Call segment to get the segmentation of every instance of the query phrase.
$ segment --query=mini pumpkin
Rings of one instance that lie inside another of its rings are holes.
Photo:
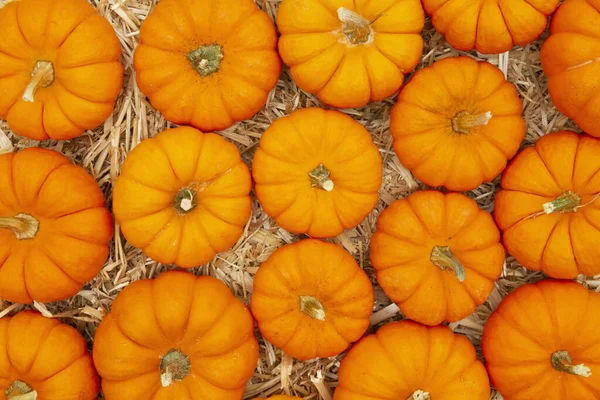
[[[404,75],[412,71],[421,59],[423,43],[420,33],[424,25],[424,13],[419,0],[365,0],[361,1],[335,0],[283,0],[277,16],[277,24],[281,34],[279,49],[282,59],[290,68],[291,75],[298,86],[303,90],[317,95],[322,102],[340,108],[361,108],[371,101],[380,101],[396,93],[403,83]]]
[[[274,122],[261,137],[260,144],[253,161],[253,172],[256,194],[265,212],[274,218],[279,225],[294,233],[306,233],[313,237],[331,237],[341,234],[344,230],[357,226],[374,208],[378,200],[378,193],[382,179],[381,157],[367,130],[349,116],[336,111],[328,111],[318,108],[296,110],[290,115]]]
[[[600,295],[574,282],[545,280],[536,284],[524,285],[507,296],[488,320],[483,333],[482,347],[491,381],[506,400],[541,399],[573,400],[596,399],[600,396],[600,380],[599,353],[600,335],[597,326],[600,315]]]
[[[505,171],[501,181],[502,187],[495,200],[495,219],[503,233],[503,241],[508,252],[516,258],[519,263],[532,270],[540,270],[551,277],[565,279],[576,278],[580,273],[589,276],[600,274],[600,246],[600,156],[600,140],[571,132],[563,131],[546,135],[537,141],[535,145],[522,151]]]
[[[400,322],[393,322],[384,326],[375,334],[366,336],[351,349],[342,361],[338,374],[339,381],[333,400],[386,400],[391,399],[424,400],[488,400],[490,395],[489,381],[483,364],[477,360],[475,349],[471,343],[463,336],[455,334],[445,326],[428,327],[407,320]]]
[[[136,281],[125,288],[116,298],[109,314],[105,316],[96,332],[93,351],[94,362],[102,379],[102,388],[106,400],[136,399],[141,400],[173,399],[182,400],[200,399],[207,400],[241,400],[246,382],[253,374],[258,358],[258,345],[254,335],[254,325],[250,313],[244,304],[234,296],[223,283],[212,277],[197,277],[190,273],[182,271],[169,271],[152,280]]]
[[[371,242],[371,258],[373,267],[377,270],[377,279],[387,296],[396,303],[407,317],[427,325],[437,325],[444,321],[453,322],[461,320],[474,312],[476,307],[486,301],[502,271],[506,253],[500,242],[500,234],[490,214],[479,208],[475,201],[461,194],[453,193],[443,194],[436,191],[419,191],[405,199],[396,201],[380,215],[376,231]]]
[[[142,25],[139,37],[140,43],[135,52],[134,65],[139,88],[168,120],[178,124],[191,125],[206,131],[226,129],[235,122],[250,118],[264,107],[269,93],[276,85],[281,71],[281,63],[276,50],[277,36],[273,23],[265,13],[259,10],[253,0],[162,0]]]
[[[11,400],[96,400],[100,387],[99,379],[84,339],[77,330],[54,319],[46,318],[37,312],[23,311],[12,317],[4,317],[0,319],[0,399]]]
[[[164,131],[154,138],[143,141],[129,154],[123,165],[121,173],[114,186],[113,205],[115,216],[127,241],[136,247],[143,249],[147,256],[164,264],[175,264],[186,269],[208,263],[217,253],[227,250],[236,243],[251,215],[252,204],[250,199],[251,179],[248,168],[242,160],[236,147],[218,135],[211,133],[205,134],[193,128],[183,127]]]
[[[105,262],[109,253],[108,244],[113,234],[112,218],[105,206],[105,199],[97,183],[83,168],[74,165],[64,156],[54,151],[40,148],[28,148],[17,153],[11,152],[0,156],[0,298],[19,303],[30,303],[34,300],[41,302],[51,302],[71,297],[80,291],[84,284],[96,276]]]
[[[421,69],[403,89],[391,114],[391,132],[394,138],[394,149],[400,160],[418,179],[431,186],[442,186],[455,191],[465,191],[474,189],[483,183],[493,180],[506,167],[507,161],[516,154],[525,135],[526,127],[522,114],[522,103],[513,85],[506,80],[502,72],[496,67],[486,62],[480,62],[468,57],[451,57],[436,62],[430,67]]]
[[[462,1],[458,0],[422,0],[425,11],[430,15],[435,29],[446,37],[447,41],[454,47],[459,50],[467,51],[475,49],[480,53],[489,54],[495,54],[507,52],[515,46],[523,46],[536,40],[546,29],[548,22],[548,18],[558,6],[559,0],[540,0],[535,2],[524,0]]]
[[[543,69],[548,79],[548,89],[553,102],[557,109],[574,121],[585,131],[593,136],[600,137],[600,94],[598,78],[600,71],[600,32],[598,25],[600,18],[600,4],[590,0],[565,0],[552,19],[549,38],[543,44],[540,55]]]
[[[85,0],[22,0],[8,3],[0,9],[0,24],[2,31],[0,39],[0,118],[6,119],[12,130],[17,134],[38,140],[51,139],[69,139],[79,136],[89,129],[95,128],[107,119],[113,111],[115,101],[121,90],[123,79],[123,69],[119,61],[121,54],[120,43],[111,25]]]
[[[308,239],[279,248],[260,267],[254,279],[254,285],[251,303],[251,308],[262,334],[268,341],[281,348],[288,354],[300,360],[307,360],[319,357],[324,358],[338,355],[347,348],[349,344],[359,339],[369,326],[374,299],[373,289],[370,281],[351,255],[339,246],[314,239]]]

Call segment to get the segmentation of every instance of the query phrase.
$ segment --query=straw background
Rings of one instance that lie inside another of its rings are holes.
[[[0,121],[0,135],[7,134],[17,150],[35,146],[47,147],[63,153],[75,163],[87,169],[96,179],[103,191],[110,208],[113,184],[128,153],[143,140],[173,126],[155,111],[136,86],[132,63],[140,26],[155,5],[156,0],[90,0],[100,13],[108,19],[116,31],[123,47],[122,61],[125,68],[125,84],[113,114],[103,125],[74,140],[63,142],[50,141],[40,142],[14,136],[4,121]],[[383,323],[403,318],[397,307],[390,302],[376,283],[374,271],[369,262],[369,244],[379,214],[392,202],[424,187],[402,166],[393,152],[389,124],[390,113],[394,98],[356,110],[343,110],[368,129],[380,151],[384,165],[384,177],[378,205],[362,224],[332,240],[353,254],[375,284],[376,301],[370,333]],[[141,251],[128,245],[118,233],[111,245],[111,254],[100,274],[77,295],[69,300],[50,304],[33,304],[34,308],[46,315],[56,317],[78,328],[91,345],[97,326],[108,311],[116,295],[132,281],[151,277],[174,267],[161,265],[145,257]],[[294,360],[263,340],[257,330],[260,346],[260,358],[257,370],[247,386],[245,399],[285,392],[307,399],[330,399],[337,382],[337,371],[341,357],[303,362]],[[474,52],[467,54],[498,66],[515,86],[524,102],[524,115],[528,128],[524,146],[529,146],[546,133],[562,129],[576,129],[575,125],[554,108],[549,97],[539,58],[542,39],[524,47],[513,49],[510,53],[482,57]],[[253,277],[259,267],[277,247],[300,239],[278,227],[261,209],[255,199],[253,214],[243,236],[232,250],[219,255],[208,265],[194,269],[194,273],[215,276],[225,282],[238,297],[248,305],[252,290]],[[252,119],[235,125],[219,133],[236,145],[249,165],[262,133],[274,120],[300,108],[321,105],[315,96],[308,95],[297,88],[285,68],[276,88],[270,95],[266,107]],[[466,335],[478,348],[485,320],[505,295],[518,286],[541,279],[543,274],[527,271],[508,257],[503,274],[490,298],[471,316],[450,326],[455,332]],[[427,21],[423,33],[425,48],[419,69],[443,58],[466,54],[452,49]],[[468,193],[484,210],[493,211],[493,201],[500,182],[496,180]],[[281,0],[256,0],[257,4],[274,19]],[[27,307],[0,300],[0,317],[13,314]],[[579,281],[596,290],[600,285],[600,280]],[[501,400],[501,395],[493,391],[490,399]],[[0,6],[8,1],[0,0]]]

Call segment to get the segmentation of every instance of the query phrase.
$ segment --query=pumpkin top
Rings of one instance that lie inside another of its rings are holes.
[[[483,334],[482,347],[492,382],[507,400],[521,399],[533,396],[547,398],[558,393],[568,393],[570,398],[594,398],[598,393],[597,349],[600,342],[600,333],[597,328],[597,322],[600,317],[600,295],[574,282],[546,280],[520,287],[506,297],[495,312],[488,319]],[[515,380],[516,375],[521,379]]]
[[[121,49],[119,41],[111,25],[85,0],[21,0],[9,3],[0,9],[0,25],[3,29],[0,41],[0,91],[3,95],[0,101],[0,118],[5,118],[10,126],[16,133],[36,140],[53,139],[71,139],[100,124],[112,113],[115,101],[122,88],[123,69],[120,63]]]

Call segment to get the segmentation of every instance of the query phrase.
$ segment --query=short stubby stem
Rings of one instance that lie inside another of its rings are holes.
[[[467,111],[462,111],[458,113],[452,119],[452,129],[457,133],[466,134],[470,133],[471,129],[487,125],[494,115],[490,111],[480,114],[472,114]]]
[[[7,229],[13,232],[18,240],[26,240],[35,238],[39,230],[39,221],[31,215],[20,213],[13,217],[0,217],[0,229]]]
[[[31,75],[31,79],[24,92],[22,99],[27,102],[35,102],[35,95],[38,89],[48,87],[54,82],[55,76],[54,68],[52,62],[48,61],[38,61],[34,67]]]
[[[571,357],[567,350],[559,351],[552,354],[551,361],[552,365],[557,371],[583,377],[590,377],[592,374],[591,369],[583,364],[574,365]]]
[[[176,197],[174,205],[175,210],[180,214],[184,215],[190,212],[197,207],[197,194],[196,190],[188,188],[184,188],[179,191]]]
[[[324,321],[326,316],[325,309],[321,302],[315,297],[309,295],[299,296],[299,308],[301,312],[303,312],[312,318],[322,321]]]
[[[193,67],[201,76],[205,77],[219,71],[221,62],[224,57],[224,54],[221,46],[216,44],[202,46],[188,53],[187,57]]]
[[[431,400],[431,397],[429,393],[422,390],[417,390],[409,397],[405,400]]]
[[[431,262],[438,267],[443,270],[451,269],[454,272],[459,282],[463,282],[466,278],[466,273],[464,267],[461,263],[451,251],[450,247],[446,246],[434,246],[430,258]]]
[[[170,386],[173,382],[182,380],[190,373],[191,365],[190,361],[186,354],[176,349],[172,349],[161,358],[160,366],[161,380],[161,384],[164,388]]]
[[[5,395],[8,400],[37,400],[37,392],[32,389],[28,384],[22,381],[16,380],[11,384],[5,392]]]
[[[312,187],[316,187],[324,190],[329,192],[334,189],[334,182],[330,178],[331,173],[323,164],[319,164],[314,170],[308,173],[310,178]]]
[[[581,205],[581,198],[577,194],[572,191],[567,191],[553,201],[543,204],[544,214],[560,213],[564,213],[575,212]]]
[[[341,6],[337,11],[338,15],[338,19],[342,22],[342,32],[350,44],[355,45],[365,44],[371,40],[373,34],[370,24],[370,22],[355,12]]]

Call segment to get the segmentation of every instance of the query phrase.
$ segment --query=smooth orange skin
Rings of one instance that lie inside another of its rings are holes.
[[[236,122],[251,118],[264,107],[269,93],[275,87],[281,72],[281,62],[276,50],[277,36],[273,23],[266,13],[259,10],[253,0],[162,0],[144,22],[140,31],[140,43],[134,54],[134,66],[139,88],[168,120],[181,125],[190,125],[205,131],[222,130]],[[187,58],[188,53],[202,46],[215,44],[222,45],[224,55],[219,71],[203,78],[193,67]]]
[[[394,94],[400,89],[405,75],[413,71],[421,59],[423,48],[423,40],[420,34],[424,26],[424,12],[419,0],[330,0],[326,1],[312,0],[283,0],[277,16],[277,24],[280,32],[279,51],[284,63],[288,65],[293,79],[302,90],[317,95],[322,102],[338,108],[357,108],[365,106],[371,101],[380,101]],[[357,45],[351,44],[342,32],[342,24],[337,13],[342,6],[372,22],[372,41]]]
[[[38,148],[29,148],[16,153],[0,154],[0,216],[11,217],[24,212],[40,221],[39,230],[34,239],[18,240],[13,232],[0,228],[0,298],[19,303],[50,302],[66,299],[78,293],[84,284],[96,276],[107,259],[109,252],[108,245],[113,236],[113,223],[111,215],[106,208],[103,194],[95,180],[83,168],[74,165],[64,156],[54,151]]]
[[[143,141],[127,157],[113,190],[113,209],[122,231],[128,242],[144,251],[147,256],[163,264],[175,264],[184,268],[193,268],[209,262],[218,253],[228,250],[239,240],[252,212],[250,173],[235,146],[214,133],[203,133],[191,127],[182,127],[164,131],[154,138]],[[178,214],[174,207],[176,196],[181,189],[192,186],[197,188],[197,207],[185,215]]]
[[[445,194],[435,191],[419,191],[402,200],[396,201],[380,215],[376,231],[371,242],[371,261],[376,270],[379,284],[390,299],[396,303],[408,318],[427,325],[438,325],[444,321],[453,322],[461,320],[474,312],[476,307],[486,301],[502,271],[506,253],[500,242],[500,234],[490,214],[478,207],[475,201],[461,194],[453,193]],[[452,270],[443,270],[431,262],[431,252],[435,246],[449,246],[452,252],[465,268],[466,278],[461,284]]]
[[[533,1],[519,0],[475,0],[423,0],[423,5],[428,15],[432,16],[432,22],[436,30],[446,37],[447,41],[456,49],[465,51],[476,50],[481,53],[488,54],[499,54],[510,50],[515,46],[522,46],[534,41],[543,33],[547,26],[548,18],[558,6],[560,0],[537,0]]]
[[[559,8],[552,20],[550,35],[542,47],[540,56],[543,68],[548,80],[548,88],[553,102],[557,109],[577,123],[581,129],[593,136],[600,137],[600,81],[598,77],[600,73],[600,65],[598,61],[600,57],[600,2],[589,0],[566,0]]]
[[[600,332],[597,327],[600,320],[600,295],[574,282],[551,280],[544,280],[534,284],[524,285],[507,296],[488,320],[483,333],[482,348],[491,382],[501,393],[506,400],[532,400],[536,399],[553,400],[588,400],[600,398],[600,368],[598,364],[600,357]],[[557,371],[551,364],[551,357],[554,352],[568,350],[574,365],[583,364],[591,369],[593,375],[585,378]]]
[[[125,288],[115,299],[110,313],[105,317],[96,331],[93,350],[94,362],[102,379],[102,389],[106,400],[136,399],[141,400],[241,400],[246,382],[253,374],[258,358],[258,344],[254,335],[254,326],[251,315],[245,305],[233,295],[226,285],[214,278],[205,276],[197,277],[190,273],[182,271],[169,271],[152,280],[136,281]],[[168,387],[161,386],[160,359],[173,348],[179,350],[189,357],[191,372],[182,381],[175,381]]]
[[[301,360],[306,360],[336,356],[361,337],[369,326],[369,319],[373,307],[374,297],[372,285],[366,274],[360,268],[352,256],[341,247],[314,239],[307,239],[280,248],[273,253],[266,262],[262,264],[254,278],[254,285],[251,303],[251,309],[262,335],[270,342],[291,356]],[[299,296],[313,296],[321,302],[325,310],[325,317],[323,321],[311,317],[299,309]]]
[[[526,125],[522,115],[522,103],[513,84],[506,81],[501,70],[486,62],[478,62],[468,57],[453,57],[437,61],[430,67],[419,70],[401,92],[391,115],[391,132],[394,138],[394,149],[400,160],[419,180],[433,187],[442,186],[454,191],[466,191],[474,189],[483,183],[491,181],[501,173],[510,158],[516,154],[525,135]],[[452,127],[452,119],[459,113],[465,111],[476,116],[490,111],[493,116],[487,125],[472,128],[468,134],[456,133]]]
[[[23,311],[12,317],[4,317],[0,319],[0,400],[7,400],[5,392],[14,381],[19,380],[28,384],[37,394],[37,398],[43,400],[96,400],[101,386],[84,338],[76,329],[57,320],[44,317],[39,313],[31,311]]]
[[[254,157],[252,170],[255,183],[255,192],[265,212],[274,218],[281,227],[293,233],[305,233],[312,237],[322,238],[335,236],[361,223],[377,204],[382,178],[382,163],[378,148],[365,128],[350,117],[337,111],[328,111],[318,108],[296,110],[288,116],[277,120],[262,135],[259,148]],[[329,192],[312,186],[309,173],[322,163],[331,173],[330,179],[334,182],[334,189]]]
[[[546,135],[537,141],[535,146],[523,150],[511,163],[504,173],[501,181],[502,187],[495,200],[495,219],[503,234],[503,240],[507,251],[528,269],[540,270],[550,277],[570,280],[581,274],[592,277],[600,272],[600,199],[594,197],[600,193],[600,140],[571,132],[563,131]],[[563,213],[543,214],[543,206],[571,189],[581,197],[583,207],[573,213]],[[537,212],[543,215],[532,218]]]
[[[419,389],[428,392],[433,400],[488,400],[490,395],[489,381],[484,366],[476,357],[475,349],[465,336],[455,334],[446,326],[427,327],[412,321],[405,321],[388,323],[375,334],[367,336],[354,345],[342,361],[338,374],[339,383],[334,395],[334,400],[374,400],[407,399]]]
[[[120,63],[121,51],[120,43],[112,26],[85,0],[21,0],[6,4],[0,11],[0,24],[2,31],[0,38],[0,118],[5,118],[14,133],[37,140],[53,139],[60,140],[75,138],[103,123],[111,114],[123,83],[123,68]],[[55,71],[55,80],[49,87],[37,89],[33,103],[21,100],[31,78],[31,74],[37,61],[52,61]]]

